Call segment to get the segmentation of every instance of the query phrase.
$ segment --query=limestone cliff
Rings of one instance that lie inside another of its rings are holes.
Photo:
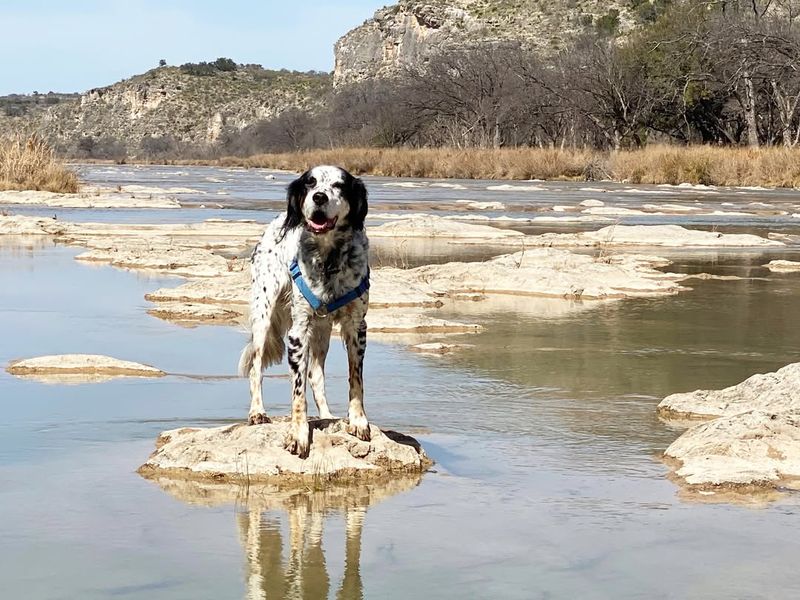
[[[650,0],[627,2],[623,0],[402,0],[397,4],[378,10],[372,18],[339,39],[335,47],[334,86],[378,76],[386,76],[395,73],[405,65],[416,65],[438,50],[470,42],[516,40],[546,52],[560,48],[573,37],[588,29],[600,27],[622,33],[628,31],[651,5]]]
[[[271,71],[254,66],[240,66],[234,70],[218,71],[197,75],[177,67],[161,67],[109,86],[90,90],[76,98],[21,115],[7,113],[0,116],[0,133],[14,131],[36,131],[65,153],[73,154],[99,140],[110,139],[134,156],[140,152],[145,138],[167,140],[172,144],[186,144],[196,148],[216,143],[226,132],[235,132],[259,120],[272,118],[291,107],[314,111],[321,105],[330,86],[330,74]]]

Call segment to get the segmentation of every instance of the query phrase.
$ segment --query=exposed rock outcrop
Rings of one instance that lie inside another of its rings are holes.
[[[781,273],[785,273],[800,272],[800,262],[785,260],[772,260],[765,266],[771,271]]]
[[[505,0],[401,0],[397,4],[378,10],[373,17],[338,40],[335,46],[334,86],[377,77],[391,76],[407,65],[421,65],[433,54],[441,50],[475,42],[519,41],[543,51],[554,51],[592,25],[595,20],[617,10],[620,31],[630,30],[634,23],[629,3],[613,0],[584,0],[580,2],[559,0],[543,3],[536,0],[509,1]]]
[[[659,415],[668,420],[703,419],[731,416],[753,410],[776,412],[800,408],[800,363],[793,363],[771,373],[753,375],[742,383],[720,390],[699,390],[687,393],[679,393],[668,396],[658,406]]]
[[[44,206],[64,208],[118,208],[175,209],[180,208],[180,203],[165,192],[159,194],[136,192],[82,191],[76,194],[68,194],[43,191],[0,191],[0,205],[21,205]]]
[[[690,229],[675,225],[611,225],[597,230],[572,233],[547,233],[539,235],[526,235],[517,231],[479,224],[459,222],[460,216],[446,217],[424,214],[414,214],[405,219],[395,220],[369,229],[370,237],[435,238],[453,240],[449,243],[473,245],[489,243],[494,246],[513,246],[522,248],[539,247],[595,247],[616,246],[715,248],[784,247],[783,242],[750,234],[734,234]]]
[[[680,461],[675,473],[689,485],[704,488],[749,486],[754,488],[779,486],[796,487],[800,481],[800,409],[794,409],[777,412],[755,410],[717,419],[691,428],[666,449],[665,457]]]
[[[0,134],[33,129],[55,146],[70,153],[91,152],[101,147],[106,155],[121,151],[134,155],[147,151],[166,152],[177,149],[181,144],[190,144],[196,148],[214,143],[227,132],[236,132],[260,120],[273,118],[288,108],[295,107],[314,112],[320,105],[330,82],[329,74],[296,73],[241,66],[233,71],[211,71],[202,75],[192,74],[177,67],[161,67],[105,87],[89,90],[77,100],[69,99],[22,116],[10,117],[0,115]]]
[[[346,432],[345,423],[340,420],[312,420],[310,454],[306,459],[301,459],[284,449],[284,441],[289,431],[289,419],[274,419],[272,423],[251,426],[240,424],[211,428],[184,428],[163,432],[158,438],[155,451],[139,470],[144,475],[237,482],[244,481],[281,481],[285,482],[311,480],[319,478],[345,480],[384,477],[393,473],[421,473],[433,464],[415,439],[392,431],[383,431],[374,425],[370,428],[371,442],[364,442]]]
[[[464,223],[438,216],[422,214],[417,214],[406,218],[382,224],[378,226],[370,227],[369,232],[370,237],[377,238],[387,237],[404,239],[411,238],[450,238],[462,240],[521,240],[525,238],[525,234],[513,230],[509,230],[478,224]]]
[[[434,312],[445,300],[470,305],[492,298],[531,296],[585,301],[675,294],[684,289],[679,282],[687,276],[662,272],[656,268],[671,264],[663,258],[623,254],[599,259],[557,248],[531,248],[482,262],[457,262],[406,269],[386,267],[373,269],[368,326],[373,333],[387,334],[473,333],[480,330],[480,324],[442,319]],[[90,248],[77,259],[108,263],[119,267],[146,270],[191,278],[182,285],[156,290],[145,297],[157,305],[149,311],[155,316],[185,324],[203,323],[240,323],[246,314],[250,295],[250,279],[246,261],[219,255],[244,253],[261,235],[264,226],[250,221],[207,221],[202,223],[153,225],[86,223],[73,223],[35,217],[0,217],[0,234],[54,235],[58,241]],[[525,246],[520,240],[529,240],[531,247],[539,237],[481,225],[466,225],[435,217],[418,220],[401,221],[370,229],[370,236],[393,238],[441,236],[453,243],[481,242],[486,243],[511,242]],[[501,302],[494,307],[514,310],[509,303]]]
[[[409,346],[409,349],[420,354],[441,355],[452,353],[465,348],[471,347],[471,345],[465,344],[452,344],[440,342],[430,342],[428,343],[422,343]]]
[[[720,390],[704,390],[669,396],[659,405],[659,416],[677,423],[694,418],[713,419],[708,422],[691,427],[665,450],[665,457],[680,481],[693,489],[716,491],[722,489],[754,490],[778,487],[796,487],[800,481],[800,363],[793,363],[773,373],[755,375],[737,385]]]
[[[781,242],[750,234],[729,234],[718,232],[689,229],[676,225],[611,225],[596,231],[560,234],[544,234],[536,237],[539,244],[558,246],[595,246],[599,245],[622,246],[699,247],[731,247],[735,248],[748,247],[780,247],[786,245]]]
[[[46,381],[50,378],[59,378],[63,376],[73,376],[77,380],[81,378],[92,381],[96,377],[103,380],[115,377],[161,377],[165,375],[163,371],[151,366],[102,355],[78,354],[67,354],[63,355],[51,355],[12,361],[6,369],[10,374],[25,377],[29,377]]]

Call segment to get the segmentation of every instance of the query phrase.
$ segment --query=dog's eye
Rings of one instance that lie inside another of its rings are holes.
[[[315,178],[314,177],[310,177],[307,181],[307,185],[311,187],[316,186],[317,182]]]
[[[335,189],[342,189],[343,187],[343,182],[338,182],[338,181],[331,184],[331,187]]]

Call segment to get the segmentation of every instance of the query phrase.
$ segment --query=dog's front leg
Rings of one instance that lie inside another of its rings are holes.
[[[326,396],[324,372],[325,362],[329,347],[332,324],[330,318],[317,320],[314,325],[309,351],[309,361],[308,378],[319,413],[320,419],[334,419],[329,409]]]
[[[308,316],[304,314],[295,318],[288,335],[288,361],[291,373],[292,387],[292,408],[290,430],[286,438],[285,447],[288,451],[304,459],[309,455],[310,434],[307,416],[306,388],[309,346],[308,342],[310,325]]]
[[[251,400],[248,421],[250,425],[262,424],[271,422],[264,409],[262,397],[263,361],[263,349],[266,337],[266,333],[258,336],[254,333],[252,344],[254,348],[252,365],[250,368],[249,376]]]
[[[364,410],[363,397],[363,361],[366,348],[366,341],[367,325],[363,318],[349,326],[342,325],[342,335],[347,352],[349,368],[349,383],[348,432],[364,441],[370,441],[371,437],[369,424]]]

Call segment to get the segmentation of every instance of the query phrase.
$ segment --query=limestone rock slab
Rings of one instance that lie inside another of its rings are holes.
[[[415,439],[371,425],[371,442],[364,442],[347,433],[343,420],[310,420],[312,439],[308,458],[300,459],[283,448],[290,426],[288,418],[279,418],[268,424],[256,425],[236,424],[210,428],[187,427],[163,432],[156,442],[156,449],[140,469],[140,473],[149,476],[164,476],[188,479],[211,479],[219,481],[298,481],[322,478],[343,481],[386,476],[395,473],[421,473],[433,464]]]

